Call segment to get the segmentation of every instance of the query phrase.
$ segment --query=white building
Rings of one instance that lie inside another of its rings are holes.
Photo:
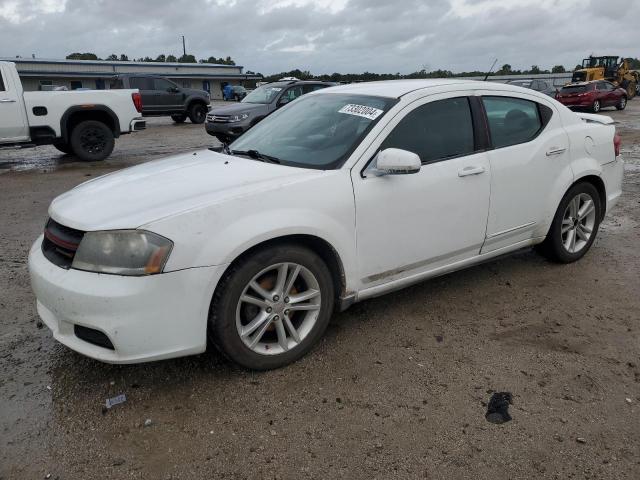
[[[234,85],[252,86],[262,77],[252,74],[243,74],[243,66],[212,64],[179,63],[78,60],[59,60],[16,58],[0,58],[0,60],[14,62],[16,66],[25,91],[41,90],[43,86],[64,86],[70,89],[84,88],[97,89],[109,89],[111,79],[117,74],[136,73],[163,76],[186,88],[194,88],[208,91],[213,99],[222,99],[222,87],[228,83]]]

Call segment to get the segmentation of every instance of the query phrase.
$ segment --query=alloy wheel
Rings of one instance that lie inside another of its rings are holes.
[[[593,111],[595,112],[599,112],[600,110],[600,103],[597,99],[593,104]]]
[[[319,317],[321,305],[321,293],[319,283],[313,273],[304,266],[294,263],[280,263],[268,267],[257,273],[245,287],[239,299],[236,309],[236,328],[243,343],[254,352],[265,355],[277,355],[297,347],[312,330]]]
[[[83,130],[80,136],[80,143],[83,150],[89,153],[96,153],[100,152],[104,150],[106,145],[106,137],[103,131],[97,128],[90,127]]]
[[[580,193],[573,198],[569,203],[564,213],[561,229],[562,243],[566,251],[573,254],[580,252],[589,242],[594,230],[596,222],[596,209],[594,200],[588,193]]]

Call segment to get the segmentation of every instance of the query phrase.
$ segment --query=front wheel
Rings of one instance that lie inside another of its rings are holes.
[[[627,97],[625,97],[623,96],[620,100],[618,104],[616,106],[617,110],[623,110],[626,108],[627,104]]]
[[[601,105],[599,100],[595,100],[592,105],[592,106],[591,110],[595,113],[596,113],[600,112],[601,108]]]
[[[570,263],[576,261],[586,254],[595,240],[602,216],[602,208],[598,192],[592,184],[584,182],[574,185],[565,195],[561,201],[547,236],[540,248],[543,254],[552,260],[562,263]]]
[[[106,159],[113,151],[115,144],[114,134],[108,126],[99,121],[91,120],[81,122],[73,128],[70,138],[70,147],[74,154],[80,159],[84,161],[100,161]]]
[[[191,122],[195,124],[200,124],[204,123],[205,119],[206,119],[207,109],[205,105],[198,103],[190,107],[188,115]]]
[[[284,245],[266,248],[240,261],[225,274],[214,295],[210,311],[208,332],[211,340],[227,357],[244,367],[255,370],[267,370],[281,367],[296,361],[310,351],[322,336],[330,320],[334,303],[334,287],[329,269],[321,258],[311,250],[297,245]]]

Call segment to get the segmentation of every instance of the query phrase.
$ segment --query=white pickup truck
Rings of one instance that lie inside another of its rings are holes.
[[[141,118],[142,100],[138,90],[118,90],[108,91],[98,90],[74,91],[24,92],[14,62],[0,62],[0,148],[9,147],[34,147],[40,145],[51,144],[63,153],[73,153],[80,159],[86,161],[99,161],[109,157],[114,147],[115,139],[121,135],[145,129],[145,120]]]

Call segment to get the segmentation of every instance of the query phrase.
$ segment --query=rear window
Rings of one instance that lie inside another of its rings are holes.
[[[122,80],[120,79],[115,79],[110,82],[110,89],[124,89],[124,85]]]
[[[569,94],[582,93],[586,92],[591,89],[591,85],[581,85],[577,86],[567,86],[563,87],[560,91],[561,94]]]
[[[153,82],[153,78],[143,77],[131,77],[129,81],[130,88],[134,89],[145,90],[154,90]]]

